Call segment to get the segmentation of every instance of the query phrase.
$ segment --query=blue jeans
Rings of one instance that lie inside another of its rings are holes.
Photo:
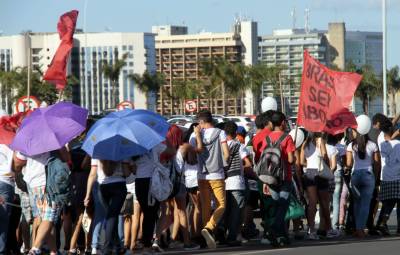
[[[335,179],[334,177],[335,183],[335,189],[333,195],[333,199],[332,204],[333,208],[332,227],[339,226],[340,203],[340,200],[344,182],[343,181],[342,174],[343,176],[343,170],[337,170],[339,171],[335,171]]]
[[[373,173],[365,169],[355,170],[354,171],[351,178],[353,194],[354,204],[354,217],[356,226],[356,230],[364,230],[366,225],[369,213],[370,205],[375,185],[375,178]]]
[[[6,250],[7,238],[8,229],[11,213],[11,207],[10,205],[2,204],[4,205],[0,205],[0,253],[1,255],[6,254]],[[5,201],[10,203],[13,201],[14,195],[14,188],[13,186],[6,183],[0,181],[0,196],[2,196],[3,197]]]
[[[101,248],[100,240],[101,234],[105,220],[106,214],[106,208],[102,205],[105,203],[101,201],[103,200],[101,193],[99,189],[99,184],[96,182],[93,187],[92,194],[94,205],[95,212],[94,219],[92,223],[93,232],[92,235],[92,245],[91,243],[92,248],[99,249]]]
[[[229,242],[236,241],[243,218],[243,210],[245,206],[245,190],[226,190],[226,207],[224,219],[228,232],[227,241]]]
[[[270,189],[271,196],[275,203],[275,217],[274,222],[271,227],[272,233],[273,236],[278,237],[287,236],[285,217],[287,211],[289,206],[289,196],[291,192],[292,185],[290,181],[285,181],[282,185],[278,186],[272,186],[274,185],[269,186],[269,191]]]

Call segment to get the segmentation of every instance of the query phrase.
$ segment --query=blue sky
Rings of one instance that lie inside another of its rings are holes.
[[[87,31],[103,31],[107,29],[113,31],[132,32],[151,31],[151,25],[172,24],[187,25],[190,32],[197,32],[201,30],[216,32],[230,31],[235,15],[245,16],[259,22],[259,34],[270,34],[274,28],[289,28],[293,25],[290,13],[292,9],[296,7],[297,19],[297,27],[304,27],[304,8],[310,8],[310,28],[327,29],[328,22],[335,21],[344,21],[348,30],[381,31],[381,0],[87,0]],[[0,0],[0,30],[5,34],[13,34],[29,29],[35,32],[49,32],[56,31],[56,25],[59,15],[74,8],[80,11],[78,27],[83,29],[84,11],[85,0]],[[400,23],[397,19],[400,15],[400,0],[387,0],[388,4],[388,66],[400,65],[400,50],[398,46],[400,41]]]

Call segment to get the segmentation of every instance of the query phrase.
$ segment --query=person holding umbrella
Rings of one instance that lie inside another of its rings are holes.
[[[55,197],[50,195],[49,189],[59,184],[49,180],[53,177],[51,172],[55,173],[54,169],[50,166],[50,160],[56,160],[66,173],[70,172],[66,163],[71,161],[65,146],[66,144],[85,130],[86,122],[88,111],[71,103],[61,102],[51,106],[37,109],[24,119],[11,144],[10,148],[18,152],[15,157],[15,171],[21,171],[22,167],[26,166],[26,172],[24,176],[24,180],[28,185],[28,190],[37,228],[34,240],[29,254],[41,254],[41,246],[46,242],[50,248],[51,254],[57,254],[56,240],[54,234],[54,224],[57,219],[61,208],[64,204],[57,200],[61,197]],[[67,198],[69,190],[64,190]],[[68,182],[67,178],[64,182]]]

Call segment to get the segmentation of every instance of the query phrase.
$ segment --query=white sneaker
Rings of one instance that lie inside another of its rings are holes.
[[[316,232],[308,232],[306,235],[306,239],[309,240],[318,240],[320,239],[318,235],[317,236]]]
[[[93,255],[101,255],[102,254],[101,251],[95,248],[92,248],[91,253]]]
[[[152,250],[156,252],[164,252],[164,251],[160,246],[158,242],[160,241],[156,240],[155,240],[152,245]]]
[[[271,244],[270,240],[265,237],[263,237],[260,242],[262,243],[260,244],[270,245]]]
[[[217,248],[216,243],[212,235],[209,231],[209,230],[205,228],[203,229],[202,229],[201,233],[204,238],[206,241],[207,245],[209,249],[215,249]]]
[[[328,231],[327,234],[327,238],[336,238],[340,237],[341,233],[340,231],[335,229],[332,229]]]

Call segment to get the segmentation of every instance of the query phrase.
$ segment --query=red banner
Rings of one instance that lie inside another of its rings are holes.
[[[53,58],[51,63],[44,76],[43,79],[55,84],[58,90],[63,90],[67,84],[66,73],[67,61],[71,50],[73,46],[73,36],[75,29],[78,13],[77,9],[64,14],[61,16],[57,26],[61,42]]]
[[[302,75],[300,100],[297,121],[298,125],[304,126],[308,131],[317,132],[326,132],[332,134],[336,134],[342,132],[348,127],[357,127],[355,116],[348,110],[355,92],[363,76],[356,73],[340,72],[331,70],[313,58],[305,50],[304,55],[303,73]]]

